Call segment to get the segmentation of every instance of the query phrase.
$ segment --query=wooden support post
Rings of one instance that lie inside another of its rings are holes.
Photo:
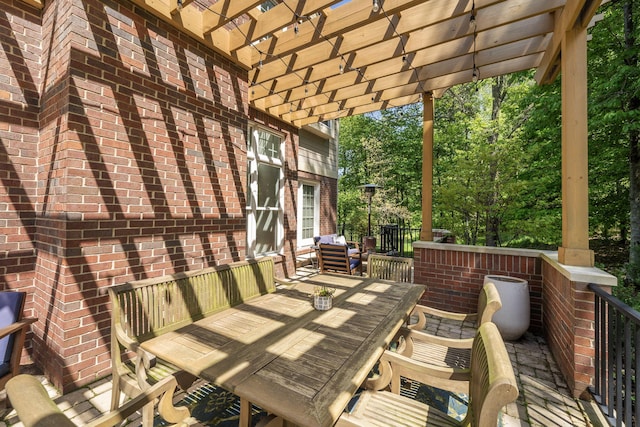
[[[432,217],[433,169],[433,132],[434,110],[434,102],[432,92],[423,93],[423,145],[422,168],[422,227],[420,236],[420,240],[425,241],[433,241],[432,222]]]
[[[587,30],[581,27],[572,29],[566,32],[562,41],[561,65],[562,69],[562,246],[558,250],[559,262],[566,265],[581,266],[594,266],[594,254],[589,248],[588,193],[588,169],[587,86]]]

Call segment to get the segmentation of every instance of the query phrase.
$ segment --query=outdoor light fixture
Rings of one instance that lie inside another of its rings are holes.
[[[478,68],[477,68],[474,63],[473,71],[472,80],[476,84],[479,78],[479,72]]]
[[[469,23],[471,28],[475,31],[476,23],[475,0],[472,2],[472,6],[470,19]]]
[[[181,0],[177,0],[177,7],[178,11],[182,11],[183,5],[183,1]]]
[[[373,0],[372,11],[374,13],[378,13],[380,9],[380,5],[378,0]]]
[[[366,184],[362,186],[362,187],[368,199],[368,236],[371,236],[371,208],[372,198],[375,194],[376,190],[378,186],[374,184]]]

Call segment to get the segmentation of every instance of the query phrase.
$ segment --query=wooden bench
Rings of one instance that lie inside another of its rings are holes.
[[[257,260],[243,261],[200,270],[135,281],[108,288],[112,309],[111,350],[113,383],[111,409],[115,411],[119,407],[120,391],[130,397],[134,397],[149,389],[153,384],[170,375],[175,376],[181,388],[187,389],[196,378],[142,350],[139,345],[146,340],[175,330],[218,312],[237,305],[249,299],[275,291],[278,280],[275,276],[273,257],[267,257]],[[153,406],[148,405],[143,411],[143,426],[151,425],[153,418]]]

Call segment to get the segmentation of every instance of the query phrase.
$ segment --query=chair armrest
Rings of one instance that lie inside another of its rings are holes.
[[[452,338],[440,337],[436,335],[432,335],[425,332],[405,328],[401,328],[400,331],[405,338],[409,338],[413,340],[453,348],[465,348],[470,349],[473,344],[473,338]]]
[[[351,249],[357,249],[360,253],[360,247],[358,242],[356,241],[346,241],[347,246]]]
[[[413,324],[408,325],[409,328],[418,330],[425,329],[427,322],[426,314],[429,315],[462,322],[465,321],[471,321],[475,322],[477,319],[477,313],[458,313],[450,312],[422,305],[416,305],[411,315],[414,316],[418,316],[418,322]]]
[[[412,341],[417,341],[451,348],[466,349],[471,349],[473,344],[473,338],[449,338],[432,335],[424,332],[407,328],[401,328],[396,337],[398,340],[401,336],[407,343],[407,347],[413,346]],[[411,356],[404,351],[400,350],[400,354],[404,354],[406,356]]]
[[[20,320],[19,320],[8,326],[0,329],[0,339],[17,332],[22,329],[27,330],[28,326],[37,321],[37,318],[25,318]]]
[[[6,385],[6,389],[7,395],[11,404],[16,411],[20,420],[25,427],[75,427],[75,424],[69,420],[49,397],[47,392],[40,382],[34,377],[29,375],[21,374],[9,380]]]
[[[139,348],[139,342],[128,335],[119,323],[112,326],[112,333],[120,344],[126,351],[137,352]]]
[[[190,416],[190,412],[188,408],[184,406],[175,407],[172,402],[174,392],[178,384],[174,376],[168,376],[154,385],[125,404],[116,411],[112,411],[89,424],[87,427],[105,427],[118,425],[127,418],[131,416],[148,404],[153,404],[155,399],[160,398],[158,405],[158,412],[163,419],[171,423],[178,423],[175,425],[184,426],[188,425],[183,421]]]
[[[391,376],[391,392],[398,394],[400,391],[400,378],[403,377],[446,390],[459,390],[460,385],[470,381],[471,372],[469,368],[444,367],[427,364],[387,350],[380,359],[380,364],[381,376],[387,377]],[[392,374],[384,373],[388,368]]]
[[[38,380],[32,376],[23,374],[10,379],[6,386],[7,394],[12,405],[15,409],[21,422],[26,427],[75,427],[75,424],[68,419],[49,396],[46,390]],[[161,416],[168,422],[186,425],[183,421],[191,415],[187,407],[174,407],[172,403],[173,396],[177,383],[173,376],[169,376],[161,381],[145,392],[140,394],[115,411],[110,412],[87,425],[87,427],[108,427],[118,425],[126,419],[148,404],[153,404],[155,398],[161,398],[158,408]]]

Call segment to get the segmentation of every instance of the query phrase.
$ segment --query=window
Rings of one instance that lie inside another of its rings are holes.
[[[247,207],[247,255],[251,257],[280,251],[283,245],[283,182],[284,178],[283,165],[283,145],[281,137],[262,128],[251,126],[249,130],[247,157],[248,161],[248,179],[249,191]]]
[[[319,235],[319,185],[315,183],[302,182],[299,186],[298,195],[298,247],[313,245],[313,237]]]

